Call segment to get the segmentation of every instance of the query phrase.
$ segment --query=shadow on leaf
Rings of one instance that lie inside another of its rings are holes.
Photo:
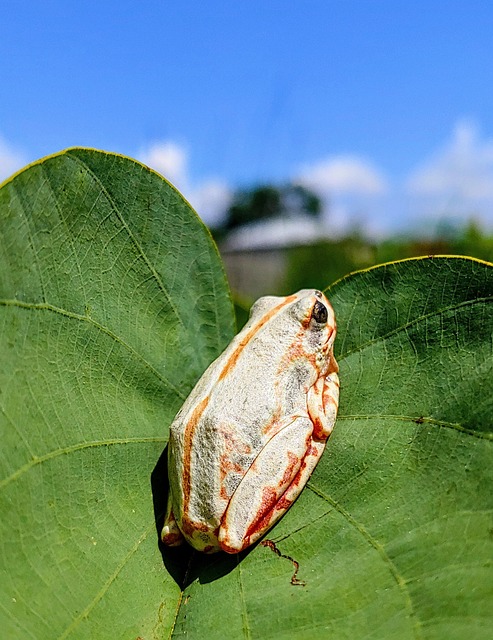
[[[253,547],[239,554],[230,555],[222,552],[209,555],[201,553],[195,550],[188,544],[184,544],[178,547],[168,547],[161,542],[161,535],[169,492],[168,469],[168,446],[166,446],[151,474],[151,485],[158,546],[165,568],[180,588],[184,589],[197,579],[202,584],[215,581],[230,573],[249,553]]]

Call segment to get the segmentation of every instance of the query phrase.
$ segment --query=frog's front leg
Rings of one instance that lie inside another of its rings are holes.
[[[326,442],[332,431],[335,423],[338,408],[339,396],[339,387],[338,368],[334,359],[333,364],[325,378],[318,379],[315,385],[309,391],[307,400],[309,415],[313,425],[313,431],[310,448],[308,450],[298,473],[282,497],[282,501],[276,508],[282,507],[284,513],[295,500],[311,476],[324,450]]]
[[[290,422],[272,437],[258,455],[236,489],[222,518],[218,537],[221,548],[228,553],[236,553],[249,546],[264,534],[283,514],[292,502],[294,498],[288,503],[284,500],[284,495],[298,476],[305,463],[306,456],[312,449],[312,442],[313,423],[308,417],[301,416],[289,418]],[[302,484],[298,489],[295,498],[302,488]],[[316,458],[322,454],[323,446]]]
[[[336,419],[339,401],[339,379],[337,371],[337,364],[324,378],[319,378],[313,387],[309,390],[307,399],[308,411],[310,417],[313,423],[313,436],[315,440],[324,441],[328,438],[332,431]]]

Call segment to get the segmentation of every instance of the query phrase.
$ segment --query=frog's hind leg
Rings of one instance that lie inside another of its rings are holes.
[[[163,528],[161,532],[161,541],[167,546],[174,547],[179,546],[185,542],[185,538],[179,528],[176,520],[174,516],[172,506],[171,493],[169,493]]]
[[[293,417],[292,421],[271,438],[259,454],[250,468],[243,478],[232,496],[228,507],[222,519],[218,538],[221,548],[228,553],[236,553],[249,546],[264,534],[283,514],[297,497],[320,457],[325,443],[313,444],[312,439],[313,424],[308,417]]]

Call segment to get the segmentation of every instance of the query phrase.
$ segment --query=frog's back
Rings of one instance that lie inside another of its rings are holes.
[[[307,415],[306,390],[316,381],[316,372],[302,352],[300,338],[304,331],[297,317],[290,314],[290,305],[300,299],[300,294],[283,298],[272,297],[260,299],[253,308],[249,322],[219,357],[211,364],[195,387],[171,425],[169,467],[169,475],[172,488],[174,511],[182,530],[186,535],[188,523],[190,531],[201,531],[205,542],[215,539],[224,513],[235,490],[259,453],[289,415]]]

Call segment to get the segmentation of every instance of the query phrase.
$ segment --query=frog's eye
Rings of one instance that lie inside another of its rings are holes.
[[[323,324],[327,322],[328,316],[328,310],[324,304],[317,300],[313,308],[312,313],[312,318],[318,323]]]

